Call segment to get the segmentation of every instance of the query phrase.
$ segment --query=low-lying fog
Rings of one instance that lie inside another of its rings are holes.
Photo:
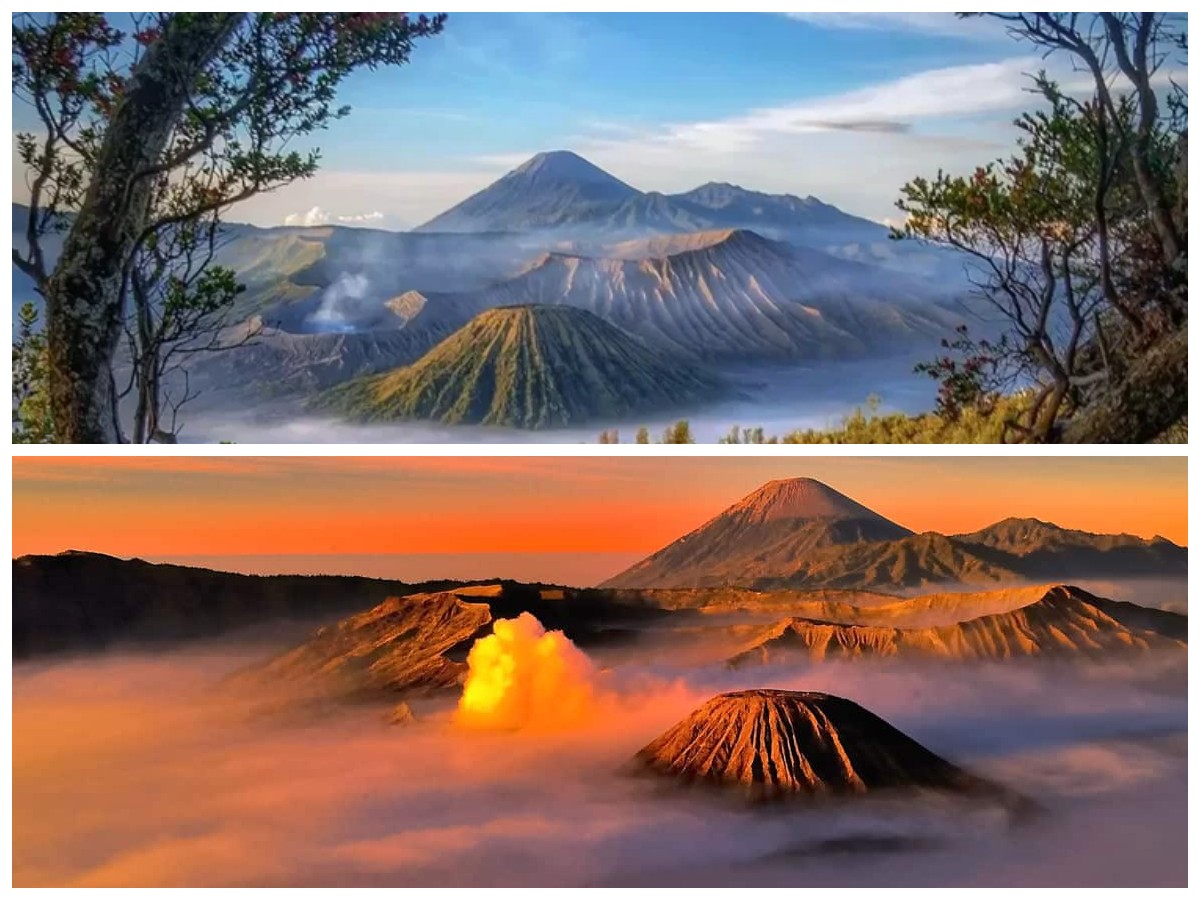
[[[535,431],[481,426],[451,426],[420,422],[364,425],[301,412],[298,404],[272,401],[253,407],[222,408],[201,398],[184,410],[182,440],[200,443],[227,440],[245,443],[595,443],[601,430],[617,429],[623,441],[632,443],[639,427],[646,426],[656,441],[668,425],[687,418],[698,443],[714,443],[729,433],[731,427],[762,428],[767,436],[780,436],[797,429],[835,427],[873,394],[881,398],[880,412],[920,413],[933,407],[937,386],[929,379],[913,375],[911,358],[881,360],[827,363],[816,366],[757,366],[723,370],[733,387],[733,398],[694,409],[678,409],[659,414],[634,417],[627,421],[598,421],[583,427]]]
[[[581,724],[500,732],[466,728],[453,720],[454,697],[413,703],[416,724],[386,726],[387,705],[291,706],[215,689],[223,675],[279,648],[240,643],[151,654],[124,654],[15,666],[13,696],[13,877],[15,885],[959,885],[1186,885],[1186,659],[1139,658],[1131,664],[1055,666],[1016,664],[929,666],[847,663],[728,670],[718,665],[696,666],[687,647],[596,654],[598,700]],[[911,799],[750,810],[629,776],[623,768],[639,748],[718,691],[750,686],[825,690],[856,700],[948,759],[1015,788],[1044,805],[1045,814],[1023,823],[999,809]]]

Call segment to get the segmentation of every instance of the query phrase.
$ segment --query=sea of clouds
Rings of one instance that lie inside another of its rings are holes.
[[[920,666],[856,662],[737,670],[698,664],[696,647],[658,639],[650,652],[579,653],[525,623],[505,637],[519,665],[506,673],[498,642],[476,655],[494,683],[508,676],[511,694],[496,721],[464,721],[456,696],[414,700],[415,724],[388,726],[388,704],[298,705],[221,689],[222,677],[276,647],[219,644],[161,653],[129,653],[14,667],[13,878],[16,885],[259,885],[492,886],[631,885],[1182,885],[1186,883],[1186,659],[1138,660],[1131,664]],[[927,798],[752,809],[630,774],[633,753],[717,692],[746,686],[824,690],[857,700],[937,753],[1034,798],[1045,811],[1031,820],[1015,820],[1004,809]],[[578,704],[570,717],[554,716],[556,696]],[[546,687],[548,673],[568,679],[567,691]]]

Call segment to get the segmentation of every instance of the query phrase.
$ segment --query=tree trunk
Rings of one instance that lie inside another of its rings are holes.
[[[211,14],[174,13],[161,34],[131,73],[124,96],[110,121],[85,196],[46,291],[51,406],[59,441],[78,443],[114,442],[120,440],[110,368],[121,332],[124,267],[145,225],[151,180],[142,174],[160,161],[171,134],[185,108],[188,92],[200,73],[232,35],[244,14]]]

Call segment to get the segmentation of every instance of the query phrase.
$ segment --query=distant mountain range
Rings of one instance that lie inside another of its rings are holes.
[[[397,581],[339,576],[252,576],[170,564],[155,564],[139,559],[126,560],[96,553],[69,551],[60,554],[23,556],[13,560],[13,656],[18,659],[52,652],[103,649],[117,642],[168,642],[223,634],[234,629],[262,623],[338,616],[379,602],[390,595],[412,593],[422,588]]]
[[[917,534],[885,518],[812,478],[769,482],[710,521],[606,582],[604,586],[619,588],[693,588],[725,586],[760,588],[830,589],[915,588],[938,584],[993,585],[1033,580],[1065,581],[1078,578],[1186,575],[1187,550],[1159,536],[1149,541],[1130,535],[1093,535],[1030,519],[1008,519],[971,534],[948,536],[930,532]]]
[[[667,359],[640,340],[588,311],[568,307],[534,305],[492,308],[481,313],[410,366],[344,383],[317,398],[316,408],[335,411],[363,421],[422,419],[454,424],[482,424],[535,429],[569,425],[684,406],[711,399],[718,392],[718,380],[691,362]]]
[[[570,150],[540,152],[487,187],[415,229],[420,232],[527,232],[541,230],[577,231],[583,227],[607,233],[683,232],[721,228],[747,228],[789,231],[804,228],[883,230],[881,225],[845,213],[812,197],[764,194],[725,183],[712,182],[679,194],[643,192],[620,180]]]
[[[246,287],[231,315],[231,339],[254,328],[254,340],[218,354],[198,353],[187,360],[189,388],[199,390],[199,405],[223,411],[286,399],[305,400],[338,384],[412,365],[480,313],[501,306],[554,305],[584,310],[646,343],[665,365],[683,371],[699,360],[719,366],[924,356],[972,315],[961,303],[958,258],[892,239],[883,225],[849,215],[812,197],[766,194],[719,182],[674,195],[640,191],[567,150],[537,155],[478,193],[408,234],[330,226],[262,228],[230,224],[216,261],[233,268]],[[14,306],[37,297],[29,281],[14,269]],[[578,412],[613,408],[608,395],[575,406]],[[13,234],[22,233],[29,210],[13,204]],[[505,383],[536,383],[541,374],[526,370]],[[437,420],[448,418],[442,404],[418,404]],[[540,421],[538,416],[503,414],[502,421]],[[47,241],[48,257],[53,261],[59,241]],[[580,424],[581,418],[555,414],[554,419]],[[500,400],[502,408],[524,402],[514,397]],[[660,394],[679,395],[668,380]],[[585,384],[612,394],[600,381]]]
[[[561,150],[539,153],[486,188],[418,227],[415,231],[470,233],[497,232],[524,233],[547,231],[596,238],[714,230],[749,229],[769,237],[825,249],[853,243],[874,243],[888,239],[887,227],[844,212],[815,198],[761,193],[724,182],[711,182],[681,193],[644,192],[620,180],[571,151]]]

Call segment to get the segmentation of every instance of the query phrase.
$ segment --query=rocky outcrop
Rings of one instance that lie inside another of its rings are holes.
[[[387,717],[387,724],[394,726],[405,726],[410,725],[416,722],[416,718],[409,704],[404,701],[400,701],[391,711]]]
[[[689,783],[702,783],[732,789],[755,801],[793,796],[855,795],[884,790],[915,788],[974,793],[995,793],[999,789],[949,763],[853,701],[827,694],[773,690],[748,690],[718,695],[638,752],[636,760],[644,769]]]

